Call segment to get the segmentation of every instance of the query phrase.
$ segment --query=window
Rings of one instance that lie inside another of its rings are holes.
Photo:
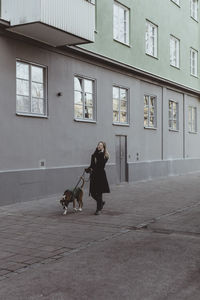
[[[190,51],[190,69],[191,75],[198,77],[197,76],[197,62],[198,52],[195,50],[191,48]]]
[[[150,22],[148,21],[146,21],[146,33],[145,37],[146,41],[146,54],[148,54],[152,56],[157,57],[157,37],[158,27]]]
[[[74,115],[75,119],[88,120],[95,120],[95,109],[94,84],[94,80],[84,78],[76,76],[74,78]]]
[[[46,103],[45,78],[46,68],[39,66],[20,61],[16,61],[16,112],[20,114],[35,115],[42,116],[46,115],[47,111],[46,107]]]
[[[198,0],[190,0],[190,9],[191,17],[197,21],[198,19]]]
[[[129,9],[116,2],[114,2],[113,13],[113,38],[116,40],[125,44],[129,44]]]
[[[128,90],[124,88],[114,86],[113,89],[113,122],[115,123],[128,124]]]
[[[188,109],[188,122],[189,132],[196,133],[197,131],[197,111],[196,107],[189,106]]]
[[[170,38],[170,65],[175,67],[179,68],[180,63],[179,62],[179,57],[180,41],[178,39],[171,35]]]
[[[180,5],[180,1],[178,0],[170,0],[173,2],[177,4],[178,5]]]
[[[178,130],[178,103],[172,100],[169,100],[169,129],[174,130]]]
[[[144,98],[144,127],[149,128],[156,128],[156,97],[154,96],[145,95]]]

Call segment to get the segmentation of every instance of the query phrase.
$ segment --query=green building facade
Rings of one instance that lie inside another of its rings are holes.
[[[110,59],[138,69],[167,80],[192,89],[198,91],[200,90],[200,84],[198,75],[191,75],[191,59],[190,54],[192,48],[197,52],[197,74],[200,67],[200,60],[198,59],[200,46],[200,30],[198,6],[198,1],[182,0],[123,0],[119,1],[109,0],[96,0],[96,30],[94,43],[81,46],[85,49]],[[119,4],[122,8],[127,9],[129,38],[128,44],[121,42],[114,38],[114,6]],[[152,23],[157,29],[157,52],[155,56],[147,54],[146,47],[146,22]],[[170,35],[179,40],[179,66],[177,67],[170,65]],[[195,3],[197,4],[197,15],[195,15],[196,8]]]

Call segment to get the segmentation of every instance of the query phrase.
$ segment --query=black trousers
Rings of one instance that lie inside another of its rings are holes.
[[[97,209],[98,211],[102,209],[102,193],[97,193],[93,194],[92,192],[91,196],[96,200],[97,204]]]

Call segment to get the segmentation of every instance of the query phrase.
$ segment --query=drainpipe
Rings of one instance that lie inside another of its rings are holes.
[[[183,97],[183,159],[185,159],[185,146],[186,148],[185,141],[185,98],[186,96],[184,92]]]

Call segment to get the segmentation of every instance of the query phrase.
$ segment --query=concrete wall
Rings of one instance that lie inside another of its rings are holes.
[[[144,79],[135,78],[124,73],[104,67],[98,65],[95,61],[87,62],[82,58],[78,59],[57,52],[50,48],[39,47],[27,42],[0,36],[0,47],[1,51],[0,66],[0,162],[0,184],[1,192],[0,205],[39,198],[54,194],[61,194],[65,188],[75,185],[84,168],[89,165],[91,155],[99,140],[106,140],[111,157],[106,168],[110,184],[118,182],[116,171],[115,156],[115,135],[127,135],[127,155],[129,176],[129,181],[145,179],[161,176],[165,176],[200,170],[200,149],[199,133],[191,135],[183,128],[184,120],[184,107],[192,103],[198,106],[198,114],[200,109],[199,104],[199,99],[191,95],[182,94],[181,90],[174,91],[150,82],[145,82]],[[48,118],[20,116],[16,115],[16,58],[46,66],[48,70]],[[96,80],[97,100],[97,123],[79,122],[74,120],[73,104],[73,83],[75,74],[89,77]],[[112,84],[123,86],[129,88],[130,108],[130,122],[129,126],[112,125]],[[144,97],[145,93],[157,96],[157,129],[144,129]],[[179,101],[179,132],[171,132],[168,128],[168,101],[171,97]],[[45,168],[40,168],[40,160],[46,161]],[[187,111],[185,107],[185,122],[187,122]],[[58,97],[57,92],[62,92],[62,96]],[[186,154],[186,160],[184,156],[184,150]]]

